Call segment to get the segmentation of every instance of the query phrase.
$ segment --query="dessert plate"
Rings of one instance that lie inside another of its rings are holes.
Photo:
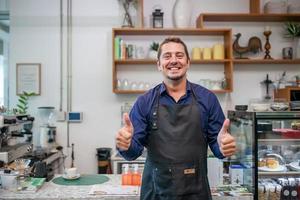
[[[272,169],[274,168],[265,167],[267,166],[259,167],[258,166],[258,170],[268,172],[282,172],[287,170],[286,166],[282,165],[277,166],[279,167]]]

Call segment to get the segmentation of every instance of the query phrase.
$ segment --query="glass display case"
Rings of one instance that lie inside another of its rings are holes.
[[[239,183],[247,188],[254,195],[254,199],[265,200],[271,199],[274,200],[295,200],[300,199],[300,112],[258,112],[236,111],[228,111],[228,117],[231,121],[230,130],[231,134],[236,138],[237,146],[237,153],[230,158],[232,164],[235,161],[234,165],[239,164],[243,169],[243,181]]]

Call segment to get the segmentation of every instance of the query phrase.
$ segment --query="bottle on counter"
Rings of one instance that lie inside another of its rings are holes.
[[[290,200],[290,187],[288,183],[288,180],[287,180],[283,178],[279,178],[279,181],[282,186],[281,193],[281,200]]]
[[[298,196],[297,198],[298,194],[297,187],[295,178],[289,178],[288,181],[289,181],[290,189],[290,200],[298,200]]]
[[[258,199],[261,200],[268,200],[268,192],[266,190],[266,186],[260,183],[259,182],[258,189]]]
[[[132,179],[132,185],[140,186],[141,184],[141,174],[139,168],[139,164],[133,164],[133,168]]]
[[[276,200],[280,200],[281,193],[282,187],[280,184],[276,184]]]
[[[298,199],[300,199],[300,178],[296,178],[296,182],[297,190]]]
[[[122,167],[122,185],[132,185],[132,176],[129,166],[129,164],[123,164]]]

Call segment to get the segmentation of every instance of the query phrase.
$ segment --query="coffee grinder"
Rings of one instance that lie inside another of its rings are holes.
[[[56,142],[56,128],[54,124],[55,122],[54,107],[38,107],[38,111],[40,118],[39,134],[39,138],[38,142],[39,144],[38,146],[44,151],[48,153],[54,148],[55,148]]]

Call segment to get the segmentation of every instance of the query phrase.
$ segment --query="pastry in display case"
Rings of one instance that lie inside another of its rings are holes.
[[[253,171],[250,173],[244,173],[244,176],[251,176],[249,177],[244,177],[244,180],[252,180],[252,182],[245,182],[251,189],[251,183],[253,188],[252,192],[255,199],[275,199],[292,200],[300,199],[300,131],[299,127],[300,121],[300,111],[271,111],[272,109],[265,112],[233,111],[228,111],[228,117],[231,121],[230,132],[236,139],[237,149],[237,154],[230,158],[240,161],[243,165],[252,153],[253,157]],[[246,120],[250,126],[245,124]],[[282,107],[280,109],[284,110]]]

